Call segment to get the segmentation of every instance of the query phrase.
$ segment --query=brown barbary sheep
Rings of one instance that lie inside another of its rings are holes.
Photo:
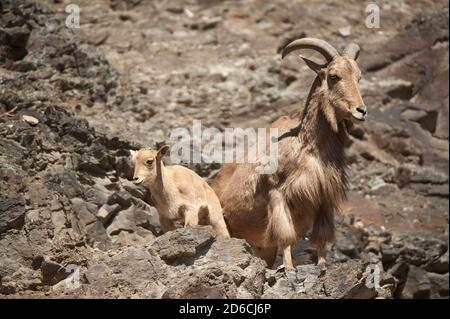
[[[135,165],[134,176],[134,180],[135,184],[143,184],[148,188],[159,215],[161,226],[164,232],[175,229],[174,221],[183,220],[185,227],[194,226],[200,224],[210,224],[219,236],[230,237],[224,220],[221,206],[218,198],[210,186],[198,175],[193,171],[183,166],[175,165],[166,167],[161,159],[169,151],[169,146],[165,145],[158,150],[144,148],[137,151],[131,151],[132,161]]]
[[[222,204],[225,217],[231,236],[246,239],[252,246],[256,255],[266,260],[269,267],[273,267],[278,247],[283,248],[283,264],[289,268],[293,267],[291,255],[291,245],[312,230],[311,239],[318,249],[318,264],[325,263],[326,244],[334,240],[334,214],[345,199],[347,184],[344,156],[344,146],[349,127],[353,121],[362,121],[366,119],[367,112],[358,87],[361,72],[356,62],[359,52],[359,45],[349,44],[341,54],[327,42],[313,38],[303,38],[292,42],[285,47],[282,53],[283,57],[297,50],[308,49],[317,51],[328,61],[323,66],[303,57],[305,62],[317,75],[312,85],[303,112],[298,112],[290,116],[283,116],[267,127],[278,129],[278,167],[275,174],[265,175],[256,173],[256,164],[246,163],[233,163],[225,165],[213,181],[212,186],[218,195]]]

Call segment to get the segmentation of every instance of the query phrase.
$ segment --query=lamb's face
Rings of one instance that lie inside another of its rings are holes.
[[[158,152],[157,150],[145,149],[145,148],[138,151],[131,151],[131,159],[135,167],[134,171],[133,182],[136,184],[140,184],[148,181],[152,179],[156,174],[156,164]]]

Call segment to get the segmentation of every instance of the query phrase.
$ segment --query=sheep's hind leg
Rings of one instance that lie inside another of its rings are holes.
[[[268,268],[272,269],[274,265],[276,259],[277,251],[277,247],[260,247],[252,246],[254,254],[258,257],[266,261],[267,265]]]
[[[326,259],[327,251],[326,243],[319,243],[321,244],[317,244],[317,265],[323,265],[326,263]]]

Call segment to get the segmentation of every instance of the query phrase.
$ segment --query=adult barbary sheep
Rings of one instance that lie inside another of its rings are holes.
[[[278,167],[275,174],[261,175],[255,171],[257,164],[245,163],[233,163],[225,165],[211,184],[218,195],[223,207],[225,217],[231,236],[245,239],[254,247],[255,254],[266,260],[270,268],[274,263],[278,247],[283,248],[283,264],[289,268],[293,267],[290,246],[312,229],[311,239],[318,249],[318,263],[325,263],[326,243],[334,240],[334,213],[345,199],[347,183],[344,156],[344,144],[349,126],[354,121],[365,121],[367,113],[358,86],[361,76],[361,72],[355,61],[359,53],[359,47],[355,44],[349,44],[341,54],[327,42],[313,38],[303,38],[291,42],[282,51],[283,58],[294,51],[308,49],[318,51],[327,61],[323,66],[303,57],[306,63],[317,75],[312,85],[303,112],[298,112],[290,116],[283,116],[268,126],[268,128],[278,128]]]
[[[194,226],[200,224],[210,224],[218,234],[225,237],[230,237],[224,220],[221,205],[215,193],[209,185],[199,176],[191,170],[182,166],[176,165],[166,167],[161,159],[169,151],[169,146],[165,145],[158,150],[144,148],[137,151],[130,151],[135,168],[133,179],[136,185],[142,183],[149,189],[153,201],[157,209],[160,219],[161,226],[164,232],[175,229],[175,221],[180,220],[184,220],[185,227]]]

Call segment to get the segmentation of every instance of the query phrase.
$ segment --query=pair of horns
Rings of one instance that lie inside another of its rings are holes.
[[[323,55],[326,59],[328,63],[332,61],[335,57],[340,55],[338,51],[331,45],[327,42],[323,40],[315,38],[304,38],[295,40],[287,45],[282,51],[282,58],[283,58],[294,51],[302,49],[311,49],[316,51]],[[357,59],[360,51],[360,47],[355,43],[351,43],[347,45],[341,55],[355,60]]]

